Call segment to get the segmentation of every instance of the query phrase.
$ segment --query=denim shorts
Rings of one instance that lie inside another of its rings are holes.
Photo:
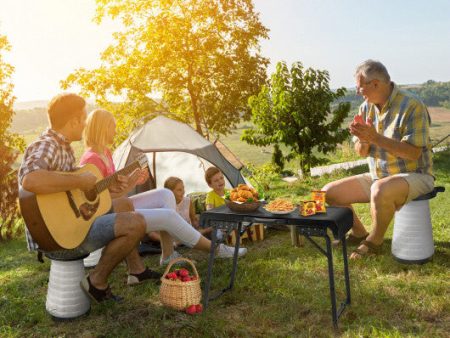
[[[68,260],[78,258],[87,255],[92,252],[105,246],[115,238],[114,228],[116,215],[115,213],[109,213],[95,219],[84,241],[76,248],[68,250],[53,251],[53,252],[47,254],[50,258],[59,259],[66,259]]]

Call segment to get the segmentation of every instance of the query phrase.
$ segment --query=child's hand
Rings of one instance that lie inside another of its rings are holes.
[[[139,172],[139,177],[136,182],[136,185],[140,185],[147,181],[147,180],[149,177],[149,173],[147,169],[141,169]]]
[[[109,187],[109,191],[112,193],[121,194],[126,190],[129,184],[129,177],[122,175],[117,175],[115,182]]]

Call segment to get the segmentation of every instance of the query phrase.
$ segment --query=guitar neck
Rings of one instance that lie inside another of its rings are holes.
[[[96,183],[95,190],[99,193],[100,193],[106,189],[112,184],[116,181],[118,175],[127,175],[135,170],[135,169],[140,168],[139,162],[135,161],[128,166],[116,172],[112,175],[105,178],[101,180]]]

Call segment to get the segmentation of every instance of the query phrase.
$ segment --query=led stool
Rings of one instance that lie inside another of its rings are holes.
[[[85,268],[91,268],[95,267],[98,263],[102,253],[103,249],[103,247],[92,252],[85,258],[84,257],[83,263]]]
[[[51,315],[54,320],[65,320],[74,319],[87,313],[90,309],[90,300],[81,288],[80,282],[84,276],[84,269],[83,260],[86,256],[75,258],[71,260],[60,259],[47,255],[51,259],[51,263],[46,304],[46,310]]]
[[[430,213],[429,200],[435,197],[437,193],[445,191],[445,187],[435,187],[434,190],[427,194],[421,196],[403,206],[400,210],[395,213],[392,246],[391,248],[393,257],[399,262],[409,264],[422,264],[428,262],[432,257],[434,253],[434,246]]]

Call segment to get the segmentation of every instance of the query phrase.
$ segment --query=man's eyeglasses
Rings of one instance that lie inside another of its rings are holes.
[[[372,82],[373,82],[374,79],[368,81],[366,81],[360,84],[360,85],[359,87],[357,84],[356,89],[358,93],[362,85],[368,85]]]

